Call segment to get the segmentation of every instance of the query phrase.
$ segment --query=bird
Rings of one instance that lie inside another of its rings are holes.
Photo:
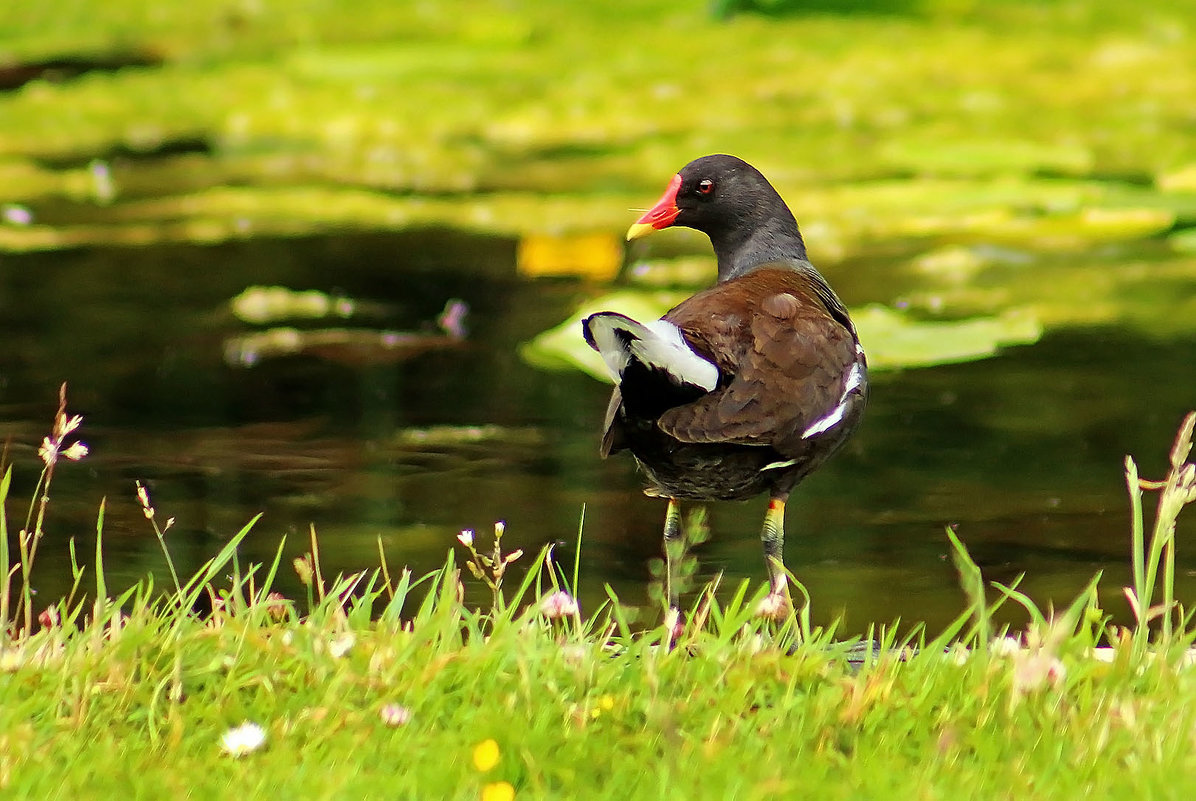
[[[707,234],[717,260],[717,283],[683,301],[656,320],[642,321],[609,310],[582,319],[584,340],[599,354],[616,385],[607,408],[600,449],[603,458],[626,449],[633,455],[645,478],[645,494],[668,499],[663,530],[668,610],[679,615],[679,572],[682,554],[680,501],[745,500],[767,492],[769,500],[760,536],[769,586],[757,612],[778,621],[793,613],[783,556],[785,507],[793,488],[843,446],[861,422],[868,394],[867,358],[847,309],[809,259],[796,219],[775,188],[760,171],[735,155],[713,154],[693,160],[673,176],[659,201],[628,228],[628,241],[677,225]]]

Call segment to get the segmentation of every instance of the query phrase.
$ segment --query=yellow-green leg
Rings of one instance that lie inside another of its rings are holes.
[[[680,568],[684,556],[685,544],[682,537],[680,505],[676,499],[669,497],[664,526],[664,548],[666,563],[666,594],[669,610],[679,609]]]
[[[785,497],[771,497],[761,533],[761,538],[770,589],[769,593],[761,603],[757,611],[760,616],[781,620],[788,616],[791,607],[791,603],[787,585],[788,578],[783,559]]]

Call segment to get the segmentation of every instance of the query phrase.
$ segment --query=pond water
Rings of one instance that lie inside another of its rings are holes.
[[[81,464],[62,464],[55,478],[36,580],[44,604],[69,588],[69,539],[90,554],[100,500],[107,497],[104,531],[109,586],[127,586],[148,572],[166,578],[160,547],[137,502],[134,481],[147,484],[160,518],[175,518],[167,538],[181,572],[193,571],[256,513],[264,513],[242,550],[247,561],[270,561],[284,535],[287,559],[307,551],[310,526],[317,530],[326,574],[377,567],[379,539],[393,569],[408,564],[417,574],[440,566],[462,528],[487,533],[496,520],[506,520],[508,544],[532,550],[558,540],[568,561],[585,511],[580,559],[582,608],[594,609],[608,584],[629,604],[648,606],[649,562],[659,555],[663,502],[642,496],[631,459],[599,460],[596,444],[609,389],[580,372],[545,372],[521,361],[518,346],[565,319],[599,288],[576,279],[520,279],[511,240],[436,232],[339,235],[220,244],[88,249],[5,257],[0,265],[0,433],[15,464],[9,526],[18,528],[40,467],[35,451],[56,408],[58,385],[67,380],[70,411],[84,414],[83,437],[93,451]],[[1129,579],[1129,528],[1122,458],[1133,453],[1146,476],[1159,477],[1179,419],[1195,405],[1196,335],[1149,336],[1128,325],[1108,324],[1050,328],[1040,341],[970,363],[877,373],[865,422],[848,448],[795,492],[788,515],[787,564],[810,590],[818,622],[843,614],[848,632],[896,619],[942,625],[964,607],[943,527],[953,523],[990,580],[1008,581],[1025,572],[1024,588],[1039,602],[1068,602],[1098,570],[1106,609],[1125,619],[1120,589]],[[229,300],[253,284],[342,293],[358,301],[372,327],[427,332],[448,299],[459,298],[469,307],[466,340],[399,360],[344,352],[263,359],[249,367],[225,359],[231,339],[252,329],[229,312]],[[764,498],[710,507],[711,541],[700,548],[701,578],[764,581],[758,535]],[[876,285],[902,258],[879,256],[825,270],[850,306],[885,298]],[[1180,540],[1180,598],[1192,597],[1196,561]],[[1041,281],[1049,287],[1052,268],[1074,271],[1079,255],[1043,262]],[[284,591],[301,594],[289,567],[281,571]],[[1173,290],[1196,293],[1192,280]]]

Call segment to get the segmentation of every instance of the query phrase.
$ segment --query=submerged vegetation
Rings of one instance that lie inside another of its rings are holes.
[[[387,567],[325,577],[314,529],[309,552],[291,565],[308,591],[306,599],[286,599],[272,587],[283,565],[281,546],[270,564],[243,564],[236,553],[253,520],[193,576],[160,589],[149,578],[114,598],[105,582],[102,506],[93,547],[76,550],[72,594],[37,613],[28,588],[57,459],[84,459],[79,417],[66,414],[65,396],[41,452],[45,470],[16,537],[20,553],[0,550],[4,579],[4,641],[0,645],[0,788],[6,798],[215,795],[233,788],[250,798],[283,792],[305,797],[551,798],[729,798],[815,793],[828,798],[889,797],[1185,797],[1196,788],[1191,737],[1196,725],[1191,647],[1196,627],[1173,593],[1176,517],[1196,496],[1196,467],[1189,460],[1196,412],[1184,419],[1163,480],[1143,481],[1128,457],[1134,586],[1125,589],[1136,623],[1114,627],[1096,599],[1099,576],[1064,610],[1040,610],[1017,586],[986,582],[953,531],[948,531],[968,606],[942,633],[880,626],[865,640],[836,641],[833,629],[813,628],[803,608],[780,625],[752,614],[766,588],[700,589],[677,640],[671,626],[634,630],[613,591],[599,609],[578,609],[576,580],[549,557],[502,551],[502,524],[496,525],[492,551],[471,530],[458,536],[468,571],[491,591],[491,602],[477,609],[463,601],[461,571],[451,550],[442,568],[419,578]],[[1020,633],[996,626],[993,613],[1010,600],[1025,607],[1031,623]],[[0,545],[9,543],[11,465],[0,483]],[[170,560],[167,532],[148,493],[139,487],[141,507]],[[1147,538],[1141,500],[1144,489],[1160,494],[1153,529]],[[533,563],[517,582],[505,582],[507,567],[520,561]]]

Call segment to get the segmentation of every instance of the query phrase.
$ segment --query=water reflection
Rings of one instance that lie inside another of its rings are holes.
[[[146,482],[160,515],[176,518],[168,540],[181,571],[193,570],[257,512],[265,514],[243,550],[247,560],[269,561],[285,535],[287,557],[305,552],[310,525],[319,531],[326,574],[376,566],[380,541],[391,564],[425,571],[440,565],[463,527],[487,532],[495,520],[506,520],[509,545],[534,550],[548,542],[574,543],[584,507],[582,608],[595,608],[608,584],[630,604],[647,604],[648,561],[658,555],[661,502],[643,497],[630,460],[599,461],[596,441],[608,390],[583,374],[537,371],[519,360],[518,345],[565,318],[593,288],[567,279],[525,281],[515,275],[513,241],[429,234],[344,236],[189,247],[88,250],[4,258],[0,325],[6,344],[0,359],[0,432],[16,464],[8,516],[24,519],[15,499],[28,498],[39,470],[35,449],[50,422],[60,381],[70,381],[70,410],[83,414],[92,457],[58,471],[36,580],[43,599],[53,599],[69,585],[67,539],[90,552],[100,498],[108,497],[105,531],[110,586],[126,585],[149,571],[165,576],[158,546],[136,500],[133,481]],[[1121,611],[1120,587],[1128,581],[1128,523],[1121,461],[1132,452],[1148,477],[1162,474],[1174,427],[1196,400],[1187,366],[1196,363],[1196,338],[1163,341],[1105,325],[1048,332],[1041,342],[969,364],[878,374],[865,423],[846,451],[797,489],[790,507],[787,562],[812,593],[818,621],[845,612],[849,631],[897,618],[941,624],[963,608],[942,527],[953,522],[990,579],[1008,581],[1025,571],[1025,587],[1035,599],[1066,601],[1099,569],[1109,610]],[[455,296],[470,305],[469,338],[461,347],[427,352],[399,364],[346,362],[306,354],[266,360],[247,370],[224,362],[224,342],[246,329],[228,311],[229,300],[254,283],[335,292],[376,304],[374,323],[398,330],[421,330]],[[763,500],[711,508],[712,541],[701,548],[702,576],[764,581],[756,539]],[[879,291],[856,273],[840,283],[849,304],[875,300]],[[1181,544],[1181,598],[1196,588]],[[867,268],[880,276],[893,266],[880,258]],[[284,574],[284,590],[298,594],[296,581]]]

